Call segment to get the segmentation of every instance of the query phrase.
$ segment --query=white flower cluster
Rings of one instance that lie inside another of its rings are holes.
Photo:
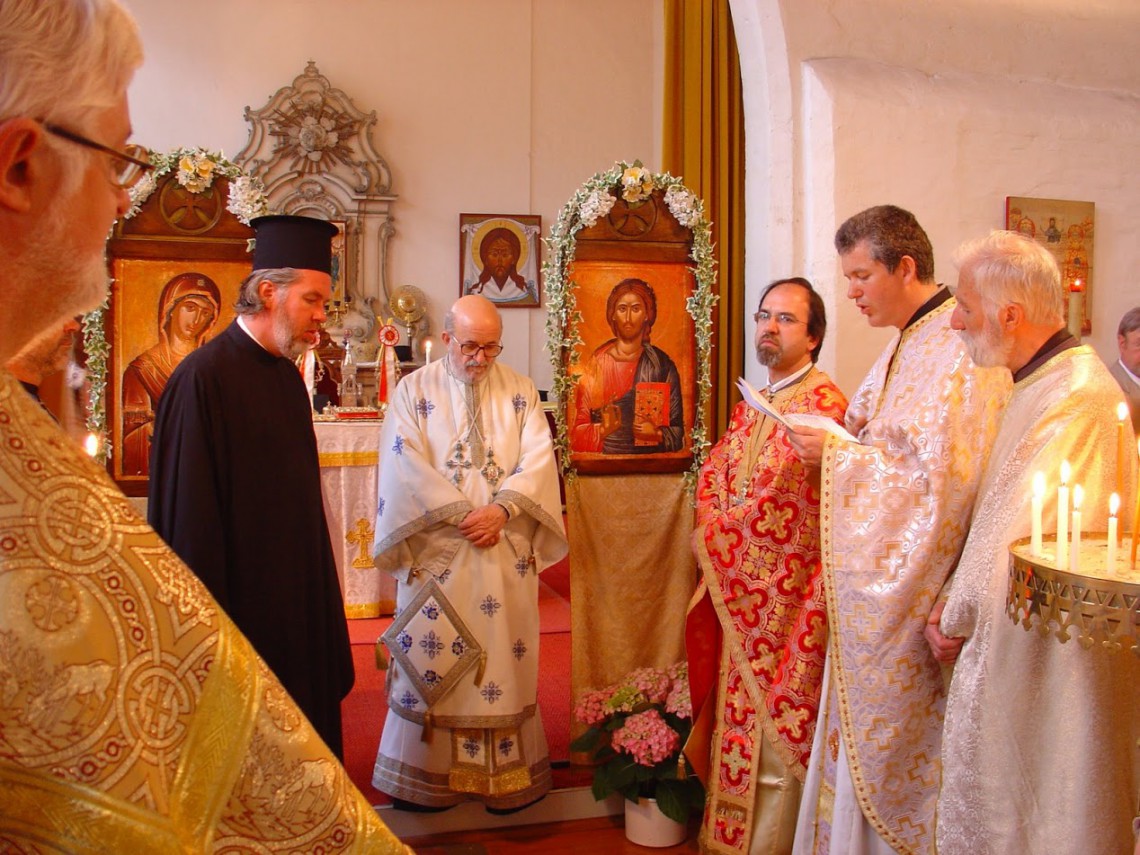
[[[124,216],[128,219],[136,215],[142,206],[155,190],[157,186],[157,170],[148,170],[140,178],[129,190],[131,206]]]
[[[653,191],[654,187],[653,174],[639,164],[625,168],[621,176],[622,196],[626,202],[635,203],[647,198]]]
[[[677,220],[679,224],[687,228],[693,228],[703,218],[703,203],[691,191],[679,184],[674,184],[667,189],[664,200],[673,217]]]
[[[227,210],[244,223],[248,225],[252,219],[264,215],[268,212],[267,199],[264,187],[258,179],[246,175],[242,175],[230,181]]]
[[[607,216],[616,202],[615,198],[605,190],[593,189],[579,207],[579,218],[583,227],[588,228],[594,226],[600,218]]]
[[[183,155],[179,160],[177,176],[178,183],[192,193],[202,193],[212,185],[217,164],[216,157],[206,152],[196,151]]]

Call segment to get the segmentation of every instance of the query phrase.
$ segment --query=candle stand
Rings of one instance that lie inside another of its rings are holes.
[[[1042,637],[1053,636],[1060,644],[1074,639],[1084,649],[1098,648],[1111,653],[1129,652],[1140,657],[1140,570],[1130,568],[1129,548],[1116,550],[1112,568],[1107,568],[1108,546],[1106,533],[1085,533],[1081,543],[1079,571],[1057,569],[1056,537],[1044,537],[1042,555],[1032,556],[1029,537],[1010,543],[1009,580],[1006,615],[1029,631],[1037,631]]]

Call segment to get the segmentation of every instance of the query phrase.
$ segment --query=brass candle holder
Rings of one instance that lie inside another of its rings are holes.
[[[1140,571],[1131,567],[1128,547],[1117,549],[1112,568],[1106,566],[1108,546],[1106,533],[1084,533],[1081,543],[1079,569],[1058,570],[1056,566],[1056,538],[1045,536],[1041,555],[1030,555],[1030,538],[1020,538],[1009,545],[1009,585],[1007,599],[1007,616],[1028,631],[1035,630],[1043,637],[1052,636],[1062,643],[1075,639],[1081,647],[1115,653],[1125,650],[1140,657]]]

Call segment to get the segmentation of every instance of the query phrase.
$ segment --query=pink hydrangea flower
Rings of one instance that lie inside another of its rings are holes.
[[[589,690],[580,696],[579,700],[574,712],[575,718],[587,726],[594,726],[602,723],[608,719],[611,713],[604,703],[608,700],[609,690]]]
[[[641,766],[653,766],[675,754],[680,746],[680,738],[678,733],[668,726],[657,709],[651,709],[630,716],[621,727],[614,731],[611,737],[612,745],[615,750],[628,754]]]
[[[631,673],[627,679],[628,685],[636,688],[651,703],[657,704],[663,702],[668,695],[670,689],[671,681],[669,674],[665,671],[653,668],[640,668]]]

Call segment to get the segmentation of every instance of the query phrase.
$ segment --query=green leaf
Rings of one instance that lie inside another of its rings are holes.
[[[658,807],[665,816],[679,823],[686,823],[690,812],[690,806],[684,792],[684,783],[679,781],[660,781],[656,789],[656,796]]]
[[[570,743],[570,750],[575,752],[584,753],[591,752],[597,747],[601,740],[603,733],[597,728],[592,726]]]

